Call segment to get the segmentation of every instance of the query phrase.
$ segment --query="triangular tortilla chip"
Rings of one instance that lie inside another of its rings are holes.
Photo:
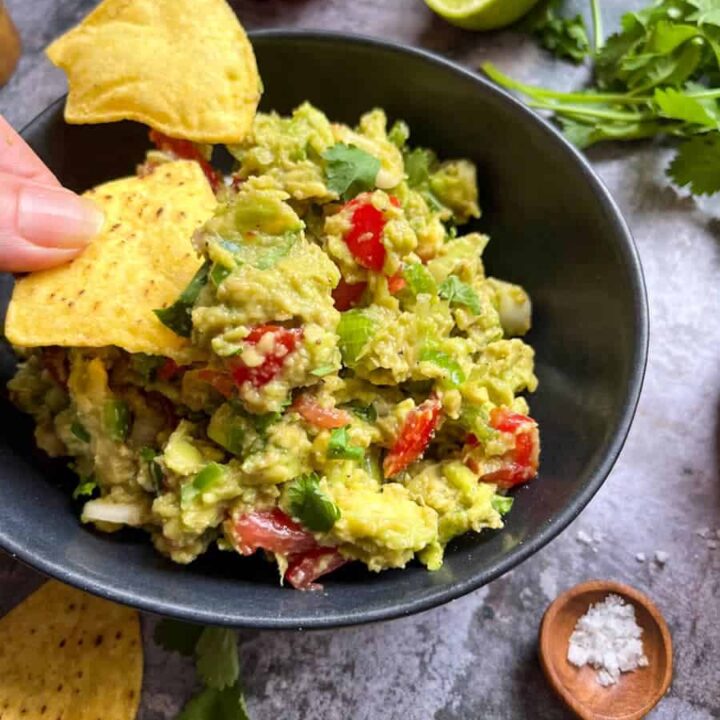
[[[213,214],[216,199],[199,165],[191,160],[160,164],[147,176],[122,179],[104,184],[86,193],[106,213],[102,232],[79,257],[66,265],[34,273],[18,280],[8,309],[5,328],[6,337],[14,346],[31,347],[55,345],[69,347],[94,347],[117,346],[133,353],[139,352],[172,357],[178,360],[188,359],[192,352],[189,341],[175,334],[158,320],[152,311],[172,304],[200,267],[201,261],[191,243],[193,232]]]
[[[99,599],[54,581],[49,581],[0,620],[0,716],[5,720],[132,720],[136,717],[140,700],[143,670],[143,652],[138,613],[134,610]]]
[[[74,124],[110,122],[125,119],[139,121],[173,137],[208,143],[236,143],[242,140],[251,127],[261,92],[260,80],[252,47],[235,14],[224,0],[105,0],[77,26],[51,44],[47,51],[48,58],[68,74],[69,91],[64,118]]]

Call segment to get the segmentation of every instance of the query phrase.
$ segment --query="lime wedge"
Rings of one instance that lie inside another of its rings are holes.
[[[538,0],[425,0],[426,4],[435,12],[451,23],[463,28],[475,30],[490,30],[504,27],[514,22],[524,15],[536,4]]]

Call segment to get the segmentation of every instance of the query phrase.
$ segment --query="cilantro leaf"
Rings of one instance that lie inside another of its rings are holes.
[[[375,186],[376,177],[381,165],[378,159],[357,147],[338,142],[323,154],[323,159],[327,162],[326,168],[327,186],[329,190],[336,193],[344,200],[348,200],[362,192],[372,190]]]
[[[73,435],[77,438],[83,442],[87,443],[90,441],[91,437],[86,428],[78,421],[76,421],[71,424],[70,430]]]
[[[349,438],[347,427],[333,429],[327,449],[327,456],[332,459],[340,459],[361,460],[363,456],[364,452],[363,448],[352,445]]]
[[[196,666],[198,675],[209,688],[220,690],[232,686],[237,682],[239,675],[239,661],[237,645],[237,635],[235,631],[225,628],[207,627],[202,630],[195,648]]]
[[[315,473],[311,473],[295,478],[288,486],[288,495],[291,514],[310,530],[318,532],[326,532],[330,530],[341,515],[340,510],[322,490],[319,486],[319,476]]]
[[[572,17],[565,17],[557,15],[557,10],[562,4],[562,0],[548,0],[539,5],[532,13],[525,25],[538,40],[541,46],[559,58],[569,60],[575,63],[581,63],[590,52],[590,44],[584,19],[579,14]]]
[[[154,633],[154,639],[155,643],[167,651],[172,652],[176,652],[184,656],[193,656],[197,642],[204,629],[200,626],[191,624],[171,619],[162,619],[157,623]]]
[[[668,174],[679,186],[688,186],[692,193],[701,195],[714,193],[720,191],[720,134],[715,133],[691,138],[682,144],[668,169]]]
[[[188,701],[178,717],[178,720],[250,720],[242,689],[238,681],[222,690],[210,687],[204,689]]]
[[[461,305],[468,307],[475,314],[480,314],[482,310],[480,301],[474,289],[454,275],[449,275],[441,284],[439,288],[439,295],[450,303],[451,306]]]
[[[365,405],[358,401],[353,401],[346,407],[357,417],[369,423],[374,423],[377,419],[377,412],[373,404]]]
[[[190,337],[192,330],[192,308],[201,291],[206,285],[211,265],[209,261],[205,261],[190,282],[178,297],[173,304],[165,308],[153,311],[160,321],[178,335],[184,337]]]
[[[701,125],[715,129],[718,129],[718,116],[715,101],[708,102],[690,96],[673,88],[655,89],[654,98],[662,114],[666,117]]]

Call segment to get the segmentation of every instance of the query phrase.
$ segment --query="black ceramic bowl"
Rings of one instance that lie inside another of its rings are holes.
[[[175,565],[158,555],[142,533],[100,534],[80,525],[68,488],[73,486],[68,473],[33,449],[31,424],[5,401],[0,442],[0,547],[41,571],[96,594],[149,611],[199,622],[263,628],[333,627],[396,617],[432,607],[476,589],[529,557],[566,527],[599,489],[623,446],[640,392],[646,357],[648,325],[643,275],[633,241],[615,204],[583,158],[544,122],[512,98],[471,73],[430,54],[369,39],[320,33],[279,31],[253,34],[253,41],[265,87],[262,109],[286,112],[308,99],[334,119],[354,124],[361,113],[376,106],[409,123],[412,143],[433,147],[443,157],[470,157],[477,163],[483,216],[477,227],[492,236],[485,262],[491,273],[525,285],[534,300],[534,327],[529,339],[536,350],[540,390],[529,400],[542,432],[541,476],[516,492],[516,503],[503,531],[463,537],[449,546],[443,568],[432,574],[414,562],[404,570],[372,574],[350,565],[325,580],[325,593],[304,593],[278,587],[276,572],[260,558],[246,559],[227,553],[211,553],[187,567]],[[131,123],[74,127],[64,124],[60,99],[25,128],[23,135],[65,184],[77,190],[132,172],[147,145],[145,128]],[[13,374],[14,360],[6,350],[0,366],[3,384]]]

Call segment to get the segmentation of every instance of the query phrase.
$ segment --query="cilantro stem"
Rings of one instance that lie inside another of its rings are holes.
[[[581,103],[602,103],[635,104],[652,101],[652,97],[646,96],[635,96],[625,93],[601,93],[567,92],[558,91],[537,87],[523,83],[512,78],[503,73],[491,63],[487,62],[480,67],[493,81],[507,89],[514,90],[538,99],[544,98]]]
[[[629,112],[616,111],[565,104],[561,105],[549,102],[532,101],[527,103],[531,108],[549,110],[558,114],[577,115],[585,117],[591,117],[609,120],[626,121],[632,122],[655,119],[655,115],[651,113]]]
[[[597,54],[603,46],[604,42],[601,11],[600,12],[599,0],[590,0],[593,26],[593,42],[594,52]]]

